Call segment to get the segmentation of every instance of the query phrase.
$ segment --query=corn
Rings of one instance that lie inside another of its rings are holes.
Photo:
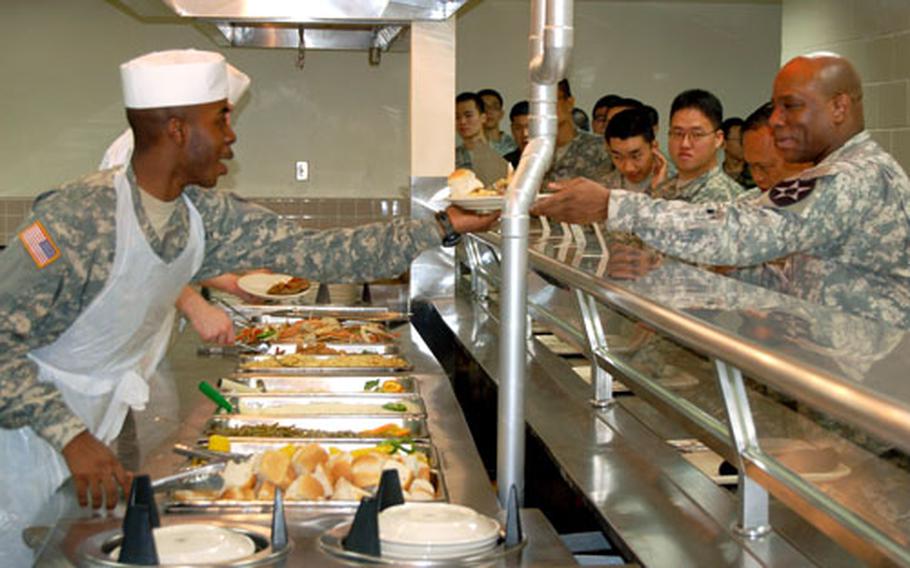
[[[381,446],[375,446],[373,447],[361,448],[353,450],[350,453],[354,459],[355,458],[360,457],[372,453],[380,452],[389,453],[389,452],[382,449]]]
[[[208,449],[212,451],[226,452],[230,452],[231,446],[230,441],[227,437],[219,435],[211,435],[208,440]]]

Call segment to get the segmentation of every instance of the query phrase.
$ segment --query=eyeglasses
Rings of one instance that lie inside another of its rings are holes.
[[[692,142],[697,143],[708,137],[713,136],[715,132],[708,132],[698,129],[691,130],[675,129],[671,129],[669,132],[669,138],[674,140],[681,141],[688,137]]]

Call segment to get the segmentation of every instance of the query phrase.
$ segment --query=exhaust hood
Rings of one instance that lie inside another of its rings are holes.
[[[114,0],[142,18],[151,21],[163,18],[191,19],[219,45],[226,47],[290,48],[300,50],[300,62],[306,50],[362,50],[370,52],[370,64],[378,64],[381,52],[389,50],[406,31],[412,21],[443,21],[453,16],[468,0],[118,0]],[[400,42],[405,50],[407,42]]]

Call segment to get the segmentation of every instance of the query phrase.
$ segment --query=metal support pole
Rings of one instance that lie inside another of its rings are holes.
[[[482,267],[481,257],[477,244],[474,240],[469,238],[464,241],[465,252],[471,271],[470,278],[471,284],[472,296],[477,299],[484,300],[489,297],[489,284],[483,277],[481,273]]]
[[[611,374],[601,367],[595,354],[599,352],[607,353],[608,347],[605,333],[595,299],[588,294],[580,290],[575,290],[577,300],[585,330],[591,360],[592,372],[591,376],[592,396],[590,403],[596,408],[606,408],[615,402],[613,395],[613,378]]]
[[[738,502],[738,523],[733,532],[750,539],[760,538],[771,531],[769,516],[769,497],[765,489],[745,474],[745,462],[741,456],[747,450],[758,450],[759,444],[742,376],[739,369],[720,360],[715,360],[718,382],[723,399],[728,421],[729,428],[737,454],[737,463],[739,483]]]

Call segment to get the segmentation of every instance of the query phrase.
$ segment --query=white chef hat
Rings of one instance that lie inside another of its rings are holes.
[[[127,128],[107,149],[99,165],[99,170],[103,170],[124,165],[130,160],[134,147],[134,138],[132,130]],[[227,63],[227,99],[232,104],[236,104],[248,89],[251,83],[250,77],[232,65]],[[126,100],[126,90],[124,86],[124,95]],[[139,107],[131,107],[128,103],[126,106],[132,108],[141,108]]]
[[[135,58],[121,65],[121,78],[125,107],[138,109],[187,106],[212,102],[228,98],[229,86],[227,66],[224,56],[215,52],[185,49],[154,52]]]
[[[247,91],[251,83],[250,77],[232,65],[227,63],[228,79],[228,90],[227,99],[231,104],[236,105],[239,100]]]

